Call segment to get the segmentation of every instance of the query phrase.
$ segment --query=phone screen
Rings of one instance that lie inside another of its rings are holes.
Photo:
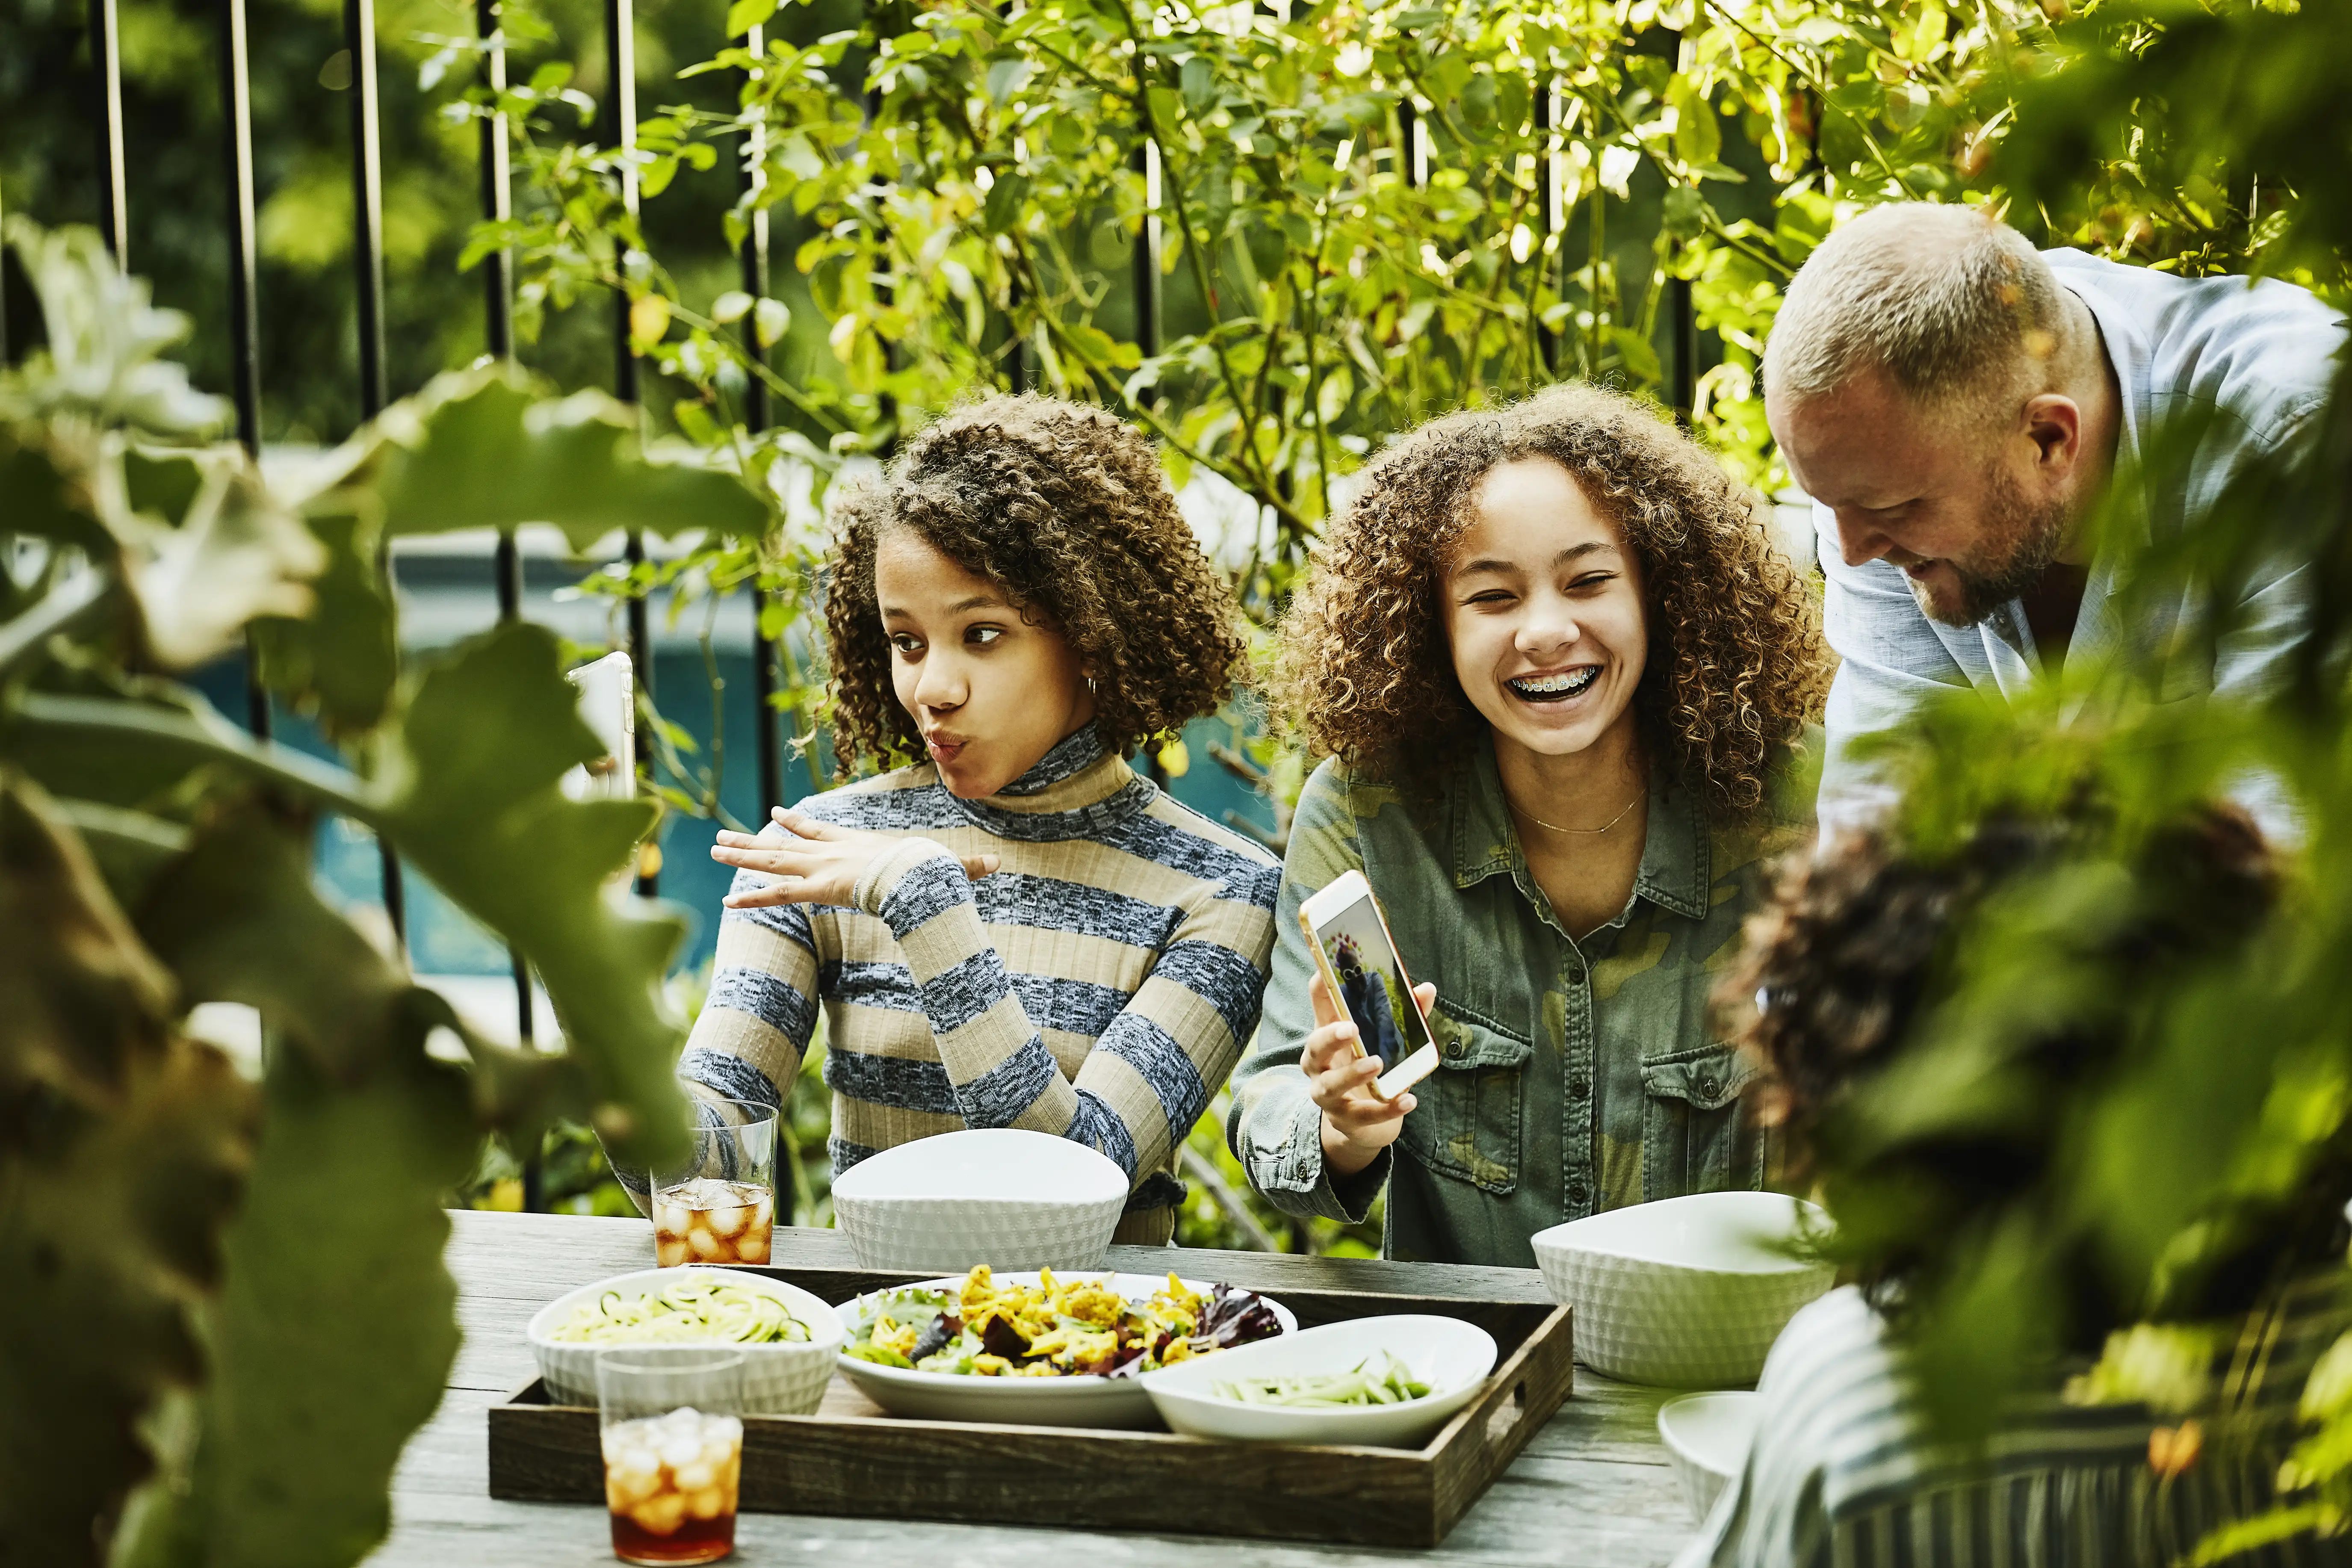
[[[1339,983],[1339,1002],[1357,1026],[1365,1053],[1378,1058],[1385,1071],[1430,1043],[1425,1025],[1405,983],[1399,961],[1370,894],[1353,901],[1315,928],[1315,935]]]

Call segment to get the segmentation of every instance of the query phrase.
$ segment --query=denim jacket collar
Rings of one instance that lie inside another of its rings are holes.
[[[1691,920],[1704,919],[1709,909],[1710,857],[1706,825],[1691,792],[1670,782],[1662,770],[1654,767],[1643,853],[1636,876],[1634,895]],[[1495,874],[1510,875],[1533,899],[1533,884],[1502,787],[1490,739],[1475,745],[1469,763],[1458,771],[1449,791],[1454,885],[1465,889]]]

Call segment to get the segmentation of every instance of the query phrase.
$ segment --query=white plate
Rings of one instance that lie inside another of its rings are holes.
[[[1418,1447],[1477,1395],[1498,1358],[1497,1347],[1486,1331],[1454,1318],[1429,1315],[1391,1315],[1337,1322],[1143,1374],[1140,1383],[1163,1420],[1175,1432],[1235,1440]],[[1326,1375],[1349,1371],[1382,1352],[1391,1355],[1433,1392],[1409,1404],[1333,1409],[1303,1409],[1246,1404],[1216,1396],[1213,1384],[1241,1377],[1269,1378]]]
[[[1670,1455],[1685,1500],[1698,1521],[1704,1523],[1723,1489],[1744,1467],[1755,1437],[1761,1412],[1761,1395],[1745,1391],[1689,1395],[1669,1401],[1660,1409],[1657,1430]]]
[[[891,1414],[926,1419],[1039,1426],[1150,1428],[1157,1424],[1151,1403],[1137,1377],[993,1377],[896,1368],[842,1354],[837,1369],[876,1404]],[[846,1340],[856,1340],[885,1297],[908,1289],[958,1291],[966,1277],[955,1275],[852,1300],[837,1309]],[[1056,1273],[1059,1279],[1103,1279],[1131,1302],[1140,1302],[1166,1287],[1165,1275]],[[1266,1300],[1286,1335],[1297,1331],[1296,1317],[1280,1303]],[[1035,1272],[995,1273],[999,1284],[1034,1284],[1039,1277]],[[1206,1297],[1210,1284],[1184,1279],[1187,1288]],[[1228,1351],[1202,1359],[1211,1362],[1236,1352]]]

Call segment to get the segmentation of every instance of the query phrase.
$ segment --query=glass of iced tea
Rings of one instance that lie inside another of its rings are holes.
[[[694,1152],[683,1165],[655,1175],[651,1204],[659,1267],[688,1264],[764,1264],[770,1261],[774,1207],[773,1173],[778,1132],[775,1110],[753,1102],[706,1100],[694,1102]]]
[[[654,1565],[708,1563],[729,1556],[733,1549],[742,1452],[741,1392],[744,1357],[740,1352],[681,1345],[605,1348],[596,1358],[603,1458],[614,1552],[624,1563]]]

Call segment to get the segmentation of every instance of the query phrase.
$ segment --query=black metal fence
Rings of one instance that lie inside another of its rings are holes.
[[[257,458],[260,447],[260,371],[254,164],[245,0],[215,0],[223,106],[232,392],[238,440]],[[360,414],[372,418],[385,404],[382,149],[373,0],[344,0],[343,23],[352,71],[351,140]],[[122,89],[116,0],[89,0],[88,26],[94,79],[92,115],[100,178],[99,226],[119,267],[131,268]],[[754,587],[752,670],[758,725],[754,743],[761,814],[782,802],[783,769],[779,721],[777,647],[765,629],[765,595]],[[1156,151],[1147,139],[1136,153],[1150,198],[1133,253],[1131,271],[1138,346],[1147,356],[1160,352],[1161,257]],[[597,129],[611,146],[626,147],[636,136],[633,0],[605,0],[604,18],[611,81]],[[1697,348],[1688,282],[1670,279],[1671,394],[1675,409],[1687,418],[1696,389]],[[491,112],[479,124],[479,210],[486,220],[510,215],[508,127]],[[485,327],[489,353],[502,360],[513,356],[511,257],[502,251],[485,259]],[[506,86],[506,55],[495,0],[474,0],[483,84],[494,91]],[[638,400],[638,362],[631,344],[628,299],[616,293],[613,315],[615,391],[627,403]],[[507,531],[496,544],[495,575],[499,619],[520,616],[523,574],[516,539]],[[742,289],[757,298],[767,295],[769,226],[764,211],[754,215],[740,257]],[[637,595],[627,604],[627,643],[641,690],[650,700],[654,668],[646,600]],[[1428,129],[1407,102],[1400,111],[1411,184],[1427,184],[1431,151]],[[398,858],[387,845],[383,851],[382,897],[395,942],[405,942],[405,901]],[[519,1036],[527,1046],[534,1035],[533,986],[519,954],[512,961]],[[270,701],[248,657],[246,716],[255,735],[271,733]],[[751,430],[766,429],[771,416],[766,389],[757,374],[749,377],[744,407]],[[1546,178],[1544,221],[1549,232],[1561,227],[1559,175]],[[619,194],[633,215],[638,201],[635,173],[624,163]],[[738,148],[745,183],[759,179],[756,144]],[[1538,95],[1538,113],[1546,127],[1558,121],[1556,90]],[[627,534],[625,558],[633,568],[646,559],[642,535]],[[765,358],[752,319],[746,316],[742,349]],[[635,880],[640,894],[656,893],[658,870],[648,864]],[[539,1207],[535,1162],[526,1162],[526,1204]],[[1546,363],[1558,368],[1559,334],[1543,330]],[[1018,347],[1008,359],[1016,389],[1028,380]],[[755,55],[762,48],[761,28],[754,26],[744,40]],[[389,592],[394,564],[387,547],[379,563]],[[5,353],[5,322],[0,319],[0,356]]]

